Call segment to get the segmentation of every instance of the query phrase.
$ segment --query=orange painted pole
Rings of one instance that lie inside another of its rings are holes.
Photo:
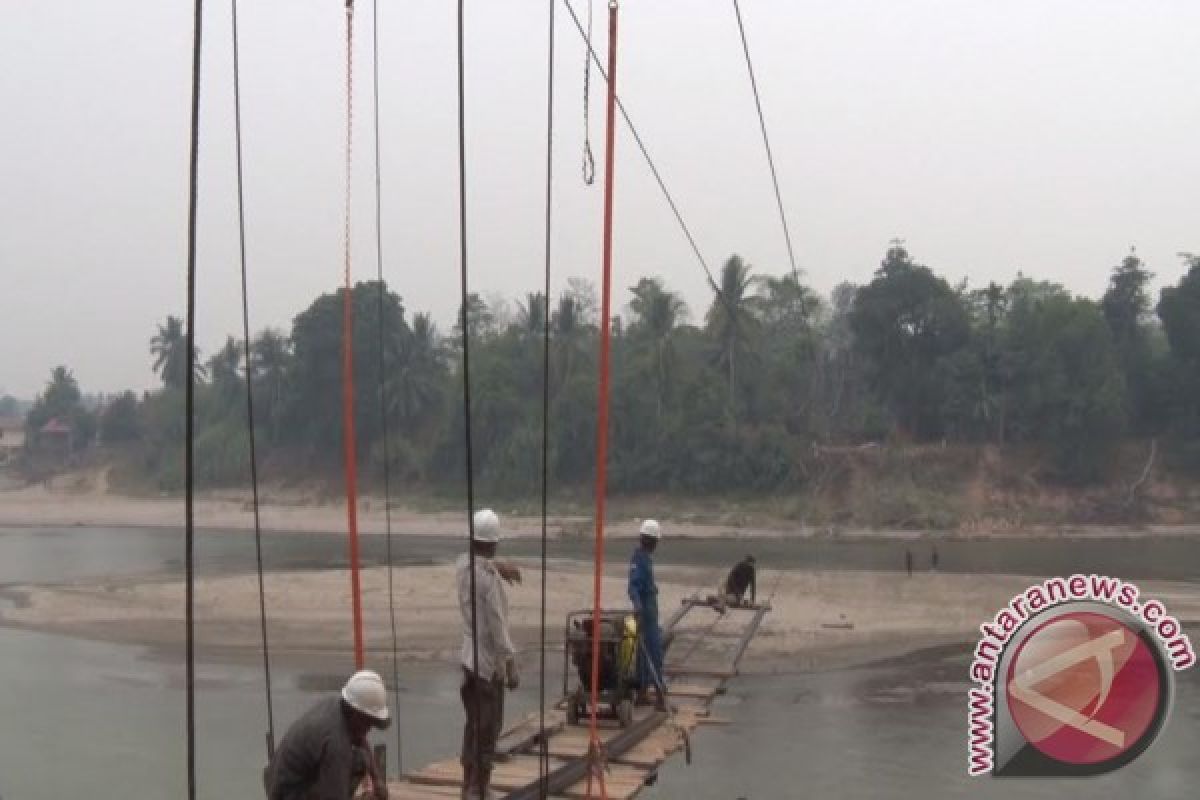
[[[353,106],[352,97],[353,79],[352,41],[353,23],[353,0],[346,0],[346,43],[347,51],[346,74],[347,110],[346,143],[346,209],[344,235],[344,271],[342,365],[343,442],[353,620],[355,668],[361,670],[365,664],[363,641],[357,510],[357,464],[354,395],[353,328],[352,305],[350,220],[351,216],[352,136]]]
[[[602,584],[604,564],[604,536],[610,381],[610,345],[613,195],[615,156],[615,104],[616,100],[618,7],[615,0],[609,1],[608,78],[606,136],[605,189],[603,220],[603,267],[597,436],[596,497],[591,685],[590,748],[593,755],[597,754],[601,745],[598,732],[597,711],[599,698],[600,646],[600,617],[602,605]],[[602,771],[593,771],[599,783],[601,798],[608,799]],[[589,771],[587,797],[592,797],[593,770]]]

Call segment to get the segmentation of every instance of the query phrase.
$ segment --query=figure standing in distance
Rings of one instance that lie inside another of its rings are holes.
[[[906,548],[905,553],[905,566],[908,577],[911,578],[913,573],[913,555],[911,549]]]

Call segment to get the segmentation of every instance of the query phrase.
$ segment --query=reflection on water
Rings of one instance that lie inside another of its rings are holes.
[[[645,798],[711,798],[715,800],[775,800],[806,797],[852,800],[951,798],[1040,799],[1075,797],[1118,800],[1139,797],[1169,800],[1193,798],[1200,771],[1195,755],[1200,747],[1200,683],[1194,671],[1182,674],[1175,706],[1166,729],[1149,751],[1128,767],[1108,775],[1080,780],[969,778],[966,774],[965,683],[968,661],[965,648],[936,649],[882,666],[812,675],[736,679],[727,698],[719,698],[714,713],[731,720],[731,725],[705,728],[694,738],[695,764],[687,766],[677,758],[661,769],[661,787],[645,793]]]
[[[694,764],[675,758],[661,770],[660,785],[646,792],[646,798],[779,799],[801,797],[873,800],[877,798],[1060,798],[1072,789],[1064,781],[968,779],[965,774],[965,649],[941,648],[875,667],[818,674],[738,678],[714,710],[733,724],[703,728],[694,738]],[[66,797],[166,798],[183,796],[184,788],[183,694],[180,690],[181,666],[144,660],[136,649],[15,631],[0,633],[0,795],[11,800],[60,800]],[[199,796],[210,800],[259,797],[265,715],[260,673],[252,667],[199,666],[198,717]],[[1194,755],[1200,745],[1200,680],[1185,672],[1168,728],[1149,752],[1124,770],[1077,785],[1094,798],[1186,798],[1200,775]],[[399,721],[408,766],[454,754],[461,725],[455,670],[448,665],[405,668]],[[299,689],[301,675],[283,672],[276,675],[276,710],[281,726],[295,717],[320,693]],[[530,668],[526,684],[511,703],[510,720],[536,704],[536,679]],[[385,739],[394,758],[394,730]]]
[[[1200,536],[1158,536],[1139,538],[1071,538],[962,540],[938,538],[936,544],[941,571],[1045,576],[1097,571],[1130,579],[1200,580]],[[0,527],[0,583],[65,581],[85,577],[182,571],[182,533],[165,529],[81,528],[14,529]],[[808,537],[751,541],[732,539],[674,539],[661,548],[657,559],[664,564],[703,566],[731,564],[751,549],[765,568],[809,568],[866,570],[903,570],[905,550],[912,550],[917,571],[930,568],[934,539],[927,537],[912,540]],[[345,535],[264,533],[264,563],[269,570],[294,570],[343,567],[348,563]],[[195,554],[199,574],[223,574],[252,571],[255,566],[254,541],[251,532],[198,531]],[[462,549],[463,537],[429,536],[395,536],[393,546],[395,563],[408,565],[446,562]],[[581,537],[550,542],[549,557],[591,560],[593,543]],[[364,564],[385,564],[386,537],[370,535],[362,537],[361,553]],[[517,557],[533,557],[540,553],[538,540],[522,539],[504,542],[505,553]],[[611,541],[611,557],[624,559],[633,542]]]
[[[646,792],[649,798],[777,799],[782,798],[1059,798],[1086,787],[1089,798],[1185,798],[1200,778],[1200,684],[1194,672],[1183,674],[1169,726],[1150,752],[1122,771],[1074,785],[1062,782],[970,780],[966,777],[965,704],[967,653],[962,647],[936,649],[858,670],[736,679],[715,712],[734,724],[704,728],[695,738],[696,763],[688,768],[677,758],[662,769],[661,785]],[[180,663],[148,658],[138,649],[0,628],[0,795],[8,800],[61,800],[65,798],[172,798],[184,795],[185,766],[183,670]],[[199,796],[210,800],[260,797],[266,715],[261,673],[256,666],[199,664],[197,693]],[[178,538],[161,530],[0,531],[0,582],[51,581],[158,571],[178,565]],[[1130,577],[1186,577],[1200,554],[1193,539],[1144,542],[938,543],[943,568],[1040,574],[1087,569]],[[456,670],[450,664],[403,669],[400,727],[408,766],[454,754],[461,726]],[[902,567],[904,544],[805,542],[755,543],[754,548],[767,563],[851,568]],[[267,562],[278,569],[327,566],[344,560],[340,537],[268,536]],[[203,572],[241,571],[253,567],[252,537],[242,534],[201,534],[196,550]],[[280,671],[275,674],[276,716],[281,729],[315,699],[330,679]],[[719,565],[747,546],[737,542],[677,542],[662,555],[665,562]],[[406,537],[398,549],[411,564],[449,558],[461,544],[454,539]],[[510,719],[536,704],[537,680],[530,662],[525,683],[510,705]],[[587,556],[585,542],[556,543],[554,557]],[[382,558],[382,540],[368,539],[368,559]],[[512,552],[532,554],[537,543],[512,543]]]

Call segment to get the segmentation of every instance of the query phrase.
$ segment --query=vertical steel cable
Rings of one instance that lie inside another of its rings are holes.
[[[465,91],[464,0],[457,0],[457,84],[460,260],[461,307],[461,327],[463,354],[463,388],[468,534],[468,564],[470,575],[472,662],[475,677],[474,690],[475,713],[474,738],[477,766],[482,760],[482,745],[479,726],[481,697],[478,682],[482,677],[479,672],[476,564],[474,545],[474,496],[472,439],[471,432],[469,302],[466,190]]]
[[[539,796],[544,800],[548,794],[549,760],[548,741],[546,733],[546,649],[547,614],[548,468],[550,356],[550,310],[552,235],[553,137],[553,104],[555,41],[555,7],[557,0],[548,0],[548,31],[546,145],[545,219],[544,236],[545,266],[544,272],[542,438],[541,511],[541,576],[539,704]]]
[[[777,172],[770,144],[759,92],[738,0],[733,0],[734,8],[759,121],[779,214],[784,234],[793,276],[799,284],[799,275],[778,179]]]
[[[185,649],[186,671],[186,760],[188,800],[195,800],[196,794],[194,591],[194,418],[195,370],[195,327],[196,305],[195,300],[200,88],[203,16],[203,0],[194,0],[192,68],[187,247],[187,306],[185,412]]]
[[[240,51],[238,27],[238,0],[231,0],[232,41],[238,221],[244,355],[246,375],[246,408],[248,431],[259,607],[268,728],[266,741],[268,759],[272,758],[275,741],[272,690],[265,597],[265,590],[256,441],[256,431],[253,395],[253,365],[251,356],[245,223],[240,81]]]
[[[380,410],[383,441],[387,586],[392,646],[392,681],[393,703],[398,713],[399,699],[398,645],[393,574],[393,535],[390,508],[391,503],[390,484],[390,440],[385,353],[385,287],[383,271],[383,255],[381,209],[380,115],[379,90],[378,0],[372,0],[373,30],[373,93],[375,188],[375,220],[378,298],[378,361]],[[403,774],[403,758],[401,724],[397,712],[395,725],[396,737],[396,775]]]

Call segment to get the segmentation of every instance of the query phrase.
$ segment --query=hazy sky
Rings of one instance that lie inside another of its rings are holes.
[[[799,262],[816,288],[869,279],[890,239],[903,236],[914,256],[953,279],[1008,281],[1019,269],[1093,296],[1102,292],[1109,270],[1134,244],[1163,284],[1181,275],[1178,250],[1200,250],[1200,4],[1192,0],[827,0],[742,0]],[[0,390],[32,397],[56,363],[72,367],[86,392],[152,386],[147,347],[158,320],[183,310],[192,3],[181,0],[68,0],[56,3],[10,0],[0,5]],[[342,0],[241,0],[243,114],[252,324],[287,328],[294,313],[340,282],[344,177],[344,36]],[[731,4],[728,0],[626,0],[621,13],[620,90],[710,263],[738,251],[761,271],[782,273],[787,262]],[[385,275],[411,310],[430,310],[448,330],[458,294],[454,3],[449,0],[379,0]],[[514,295],[541,284],[546,2],[467,2],[470,251],[473,289]],[[197,336],[206,355],[239,326],[229,3],[206,3]],[[636,276],[654,273],[685,295],[697,320],[710,300],[702,274],[627,133],[620,131],[617,147],[615,302],[624,307]],[[555,270],[561,286],[568,275],[599,276],[601,188],[581,185],[583,46],[559,5],[556,104]],[[358,0],[353,245],[355,278],[375,275],[369,2]],[[598,79],[593,83],[592,130],[598,170],[603,157],[603,106]],[[604,1],[595,0],[597,48],[602,49]]]

